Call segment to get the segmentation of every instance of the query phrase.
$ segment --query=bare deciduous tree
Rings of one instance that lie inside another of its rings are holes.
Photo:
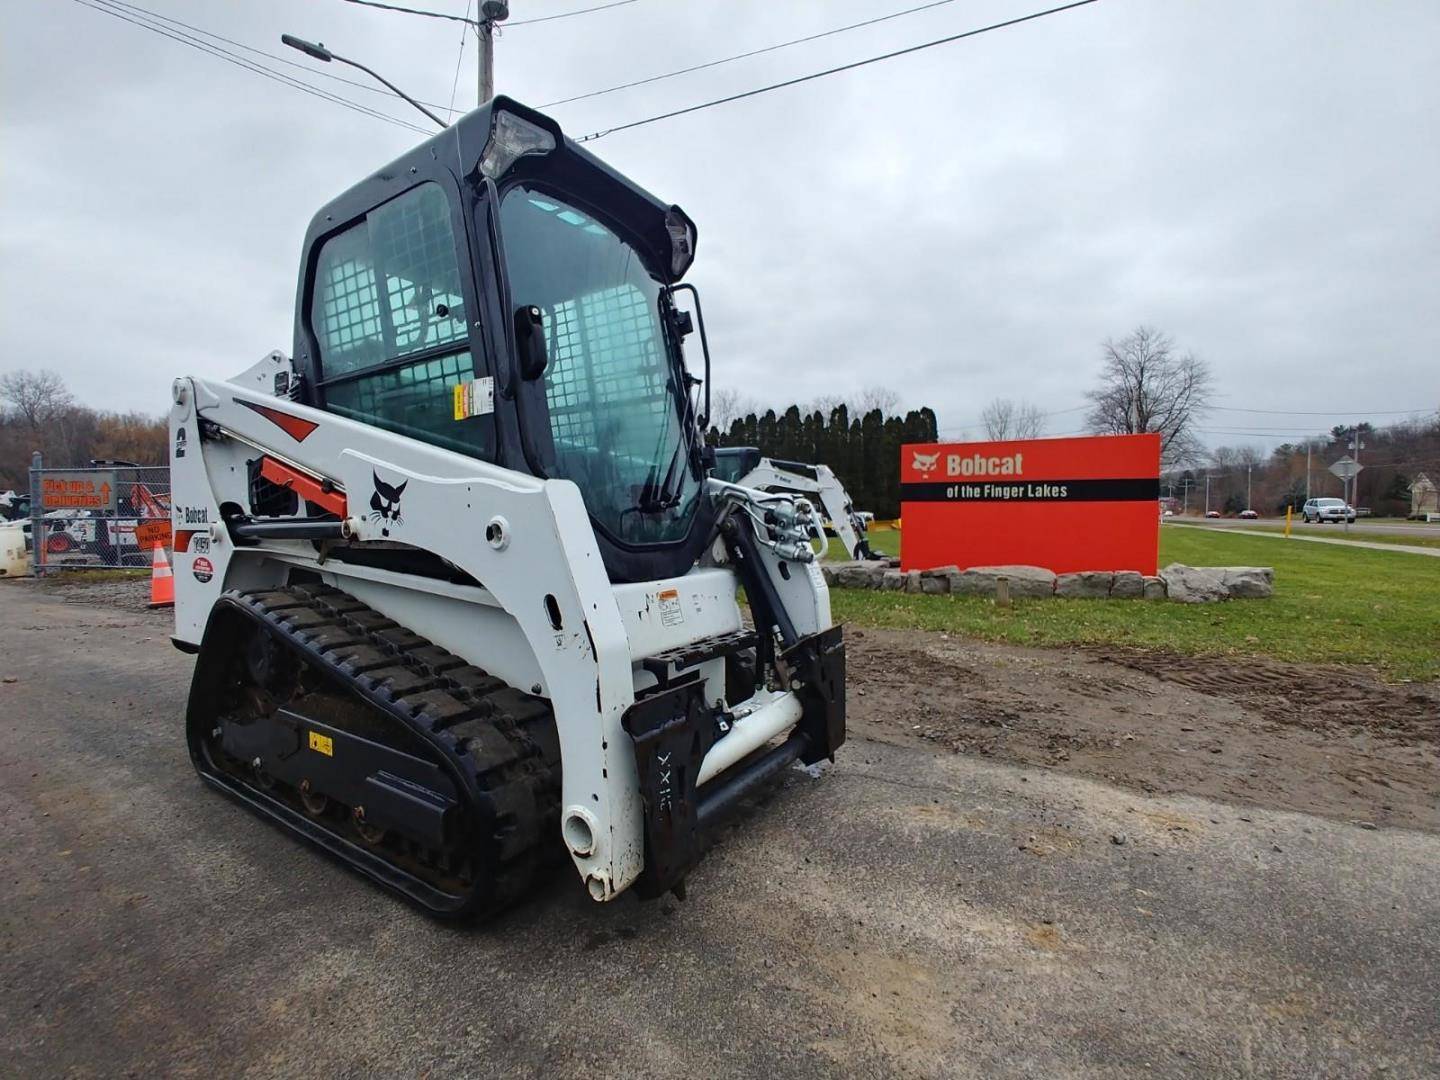
[[[1247,444],[1239,447],[1236,453],[1238,466],[1243,467],[1258,468],[1265,464],[1267,456],[1263,448],[1252,444]]]
[[[981,412],[988,439],[994,440],[1039,438],[1043,433],[1045,426],[1045,415],[1037,406],[1023,401],[1018,402],[1005,398],[996,398]]]
[[[73,398],[60,376],[52,371],[32,371],[18,370],[0,375],[0,398],[8,403],[32,431],[59,415],[73,403]]]
[[[726,387],[712,391],[710,406],[711,414],[709,418],[709,424],[722,432],[728,431],[734,420],[742,418],[749,413],[759,412],[759,406],[755,399],[732,388]]]
[[[835,409],[842,405],[846,405],[848,413],[849,406],[843,395],[833,393],[818,395],[802,408],[802,412],[807,414],[818,412],[824,417],[828,419]]]
[[[886,387],[875,384],[864,389],[854,397],[851,412],[853,416],[863,416],[877,409],[886,417],[894,413],[898,400],[898,393]]]
[[[1087,395],[1093,404],[1086,421],[1091,432],[1103,434],[1127,434],[1153,432],[1161,434],[1162,459],[1168,466],[1196,457],[1200,446],[1194,426],[1209,406],[1213,383],[1208,365],[1191,353],[1179,354],[1171,337],[1154,328],[1142,325],[1120,340],[1107,340],[1102,347],[1104,359],[1099,386]]]

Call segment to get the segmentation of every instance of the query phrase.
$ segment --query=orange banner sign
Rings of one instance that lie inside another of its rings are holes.
[[[41,502],[44,510],[61,509],[87,509],[113,513],[116,506],[115,476],[112,472],[87,471],[41,475]]]
[[[1154,575],[1158,558],[1160,437],[1158,433],[977,443],[904,445],[901,452],[902,567],[907,570],[942,566],[1035,565],[1061,573],[1088,570],[1134,570]]]

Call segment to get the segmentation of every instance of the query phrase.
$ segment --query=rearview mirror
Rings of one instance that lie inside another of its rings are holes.
[[[533,380],[542,374],[548,364],[548,357],[541,310],[534,306],[523,306],[516,309],[514,317],[515,340],[521,377],[526,380]]]

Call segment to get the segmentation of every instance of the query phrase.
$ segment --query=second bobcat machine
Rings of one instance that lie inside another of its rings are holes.
[[[871,549],[868,542],[868,525],[863,515],[855,510],[847,490],[828,466],[764,457],[757,447],[728,447],[716,450],[715,476],[730,479],[742,486],[770,493],[797,495],[817,503],[827,529],[833,531],[851,559],[868,561],[885,558]]]
[[[680,890],[720,815],[790,764],[831,758],[845,738],[844,650],[815,557],[820,521],[807,500],[718,480],[702,438],[711,361],[703,346],[704,381],[686,370],[684,340],[705,337],[697,293],[680,282],[695,254],[696,228],[679,207],[658,200],[565,137],[552,119],[500,96],[366,178],[315,214],[302,248],[292,357],[275,352],[229,381],[195,376],[175,380],[171,419],[177,647],[198,653],[185,719],[191,757],[204,781],[434,915],[481,917],[521,898],[550,861],[568,856],[595,901]]]

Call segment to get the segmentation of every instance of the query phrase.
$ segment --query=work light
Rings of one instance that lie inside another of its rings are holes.
[[[521,157],[530,154],[545,154],[555,149],[556,142],[552,133],[507,111],[499,110],[495,112],[490,136],[479,162],[479,169],[488,179],[497,180]]]

